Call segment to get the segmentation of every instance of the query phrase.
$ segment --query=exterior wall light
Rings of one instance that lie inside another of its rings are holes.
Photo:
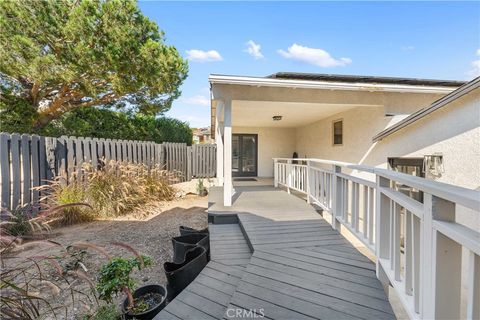
[[[273,121],[278,121],[282,120],[282,116],[281,115],[277,115],[272,117]]]

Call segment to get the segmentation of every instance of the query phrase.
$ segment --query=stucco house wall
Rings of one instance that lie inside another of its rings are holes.
[[[476,90],[458,99],[412,124],[388,136],[377,143],[366,161],[375,163],[382,162],[381,155],[386,155],[398,157],[423,157],[423,155],[438,152],[443,154],[445,172],[435,180],[467,188],[480,190],[480,90]]]
[[[232,134],[258,134],[258,177],[273,177],[273,158],[278,157],[291,157],[295,149],[295,145],[296,141],[295,136],[295,129],[291,128],[246,127],[232,127]]]
[[[473,189],[480,189],[480,171],[478,163],[480,163],[480,110],[479,95],[478,90],[458,99],[437,111],[376,143],[372,143],[372,137],[387,127],[392,118],[384,115],[383,108],[358,108],[334,115],[303,128],[297,128],[296,150],[302,156],[356,163],[384,168],[388,168],[387,157],[421,157],[438,152],[443,154],[445,172],[441,177],[434,179],[439,181]],[[332,121],[343,118],[343,146],[332,146]]]

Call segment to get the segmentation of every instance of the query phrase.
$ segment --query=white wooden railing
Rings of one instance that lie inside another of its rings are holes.
[[[337,229],[344,227],[356,236],[376,256],[377,276],[384,285],[391,284],[411,319],[480,319],[480,226],[460,224],[455,218],[460,214],[478,223],[480,212],[480,192],[388,170],[340,162],[316,159],[296,159],[274,158],[274,187],[285,186],[288,192],[292,190],[306,194],[308,202],[319,206],[330,214],[332,227]],[[404,190],[412,190],[423,193],[423,202],[414,199]]]

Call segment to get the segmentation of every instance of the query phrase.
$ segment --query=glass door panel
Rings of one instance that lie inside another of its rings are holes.
[[[232,175],[235,176],[239,173],[240,167],[240,137],[237,135],[232,135]]]
[[[257,176],[257,144],[258,136],[255,134],[232,134],[232,175],[236,177]]]
[[[254,174],[256,171],[256,136],[243,136],[242,143],[242,172],[246,174]]]

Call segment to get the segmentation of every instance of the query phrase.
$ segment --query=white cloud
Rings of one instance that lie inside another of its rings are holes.
[[[214,50],[205,51],[196,49],[186,50],[187,55],[187,59],[191,60],[192,61],[205,62],[222,61],[223,59],[221,55],[220,55],[218,51]]]
[[[353,62],[350,58],[344,58],[336,59],[331,56],[328,52],[322,49],[316,48],[311,48],[294,43],[293,45],[289,47],[287,51],[281,50],[281,49],[277,52],[285,58],[303,62],[311,64],[316,66],[323,67],[330,67],[345,66]]]
[[[246,52],[250,55],[256,59],[260,59],[265,57],[263,55],[261,52],[261,48],[260,44],[255,43],[253,40],[250,40],[246,43],[248,48],[243,51]]]
[[[184,98],[183,98],[180,100],[186,104],[195,105],[207,106],[210,106],[210,100],[207,96],[201,95],[195,95],[195,96]]]
[[[480,76],[480,49],[477,49],[476,54],[477,58],[478,56],[479,58],[471,62],[471,64],[472,68],[467,72],[467,76],[470,78],[475,78]]]
[[[403,46],[400,48],[404,51],[412,51],[416,48],[412,45],[406,45],[408,46]]]

